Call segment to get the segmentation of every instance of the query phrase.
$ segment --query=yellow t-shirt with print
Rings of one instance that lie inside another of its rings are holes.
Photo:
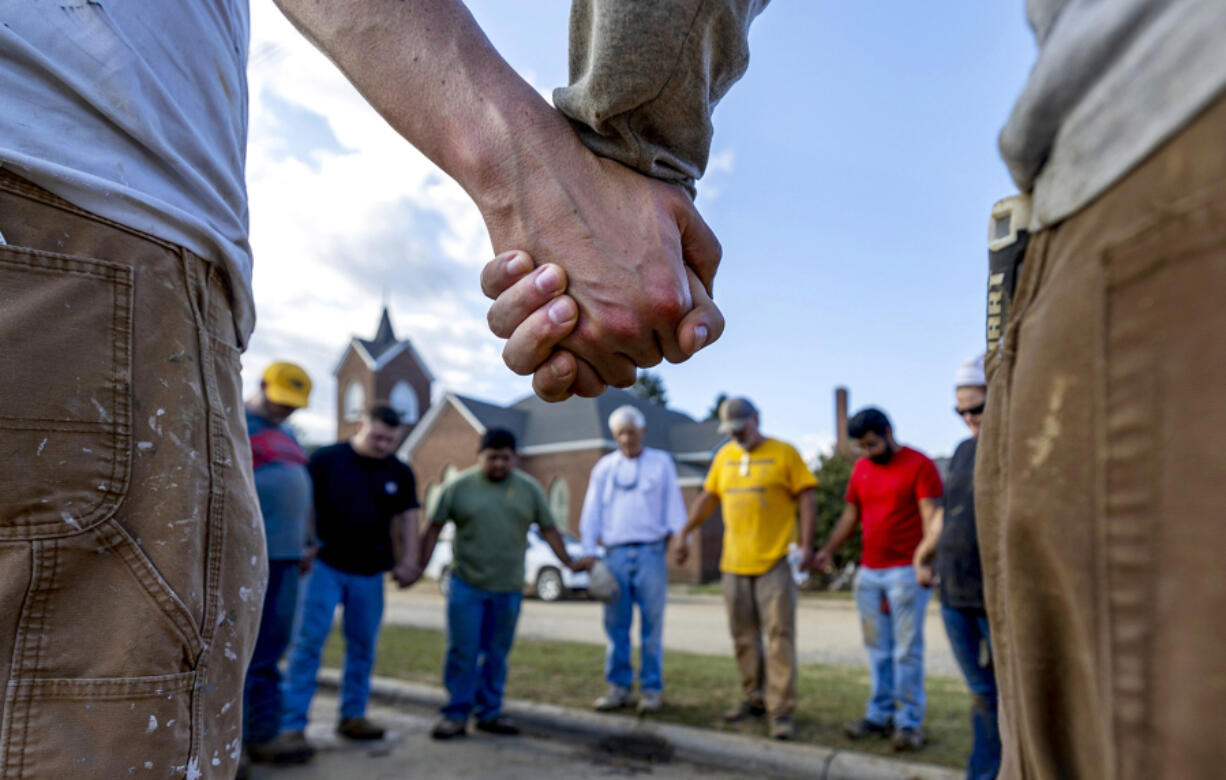
[[[717,452],[704,483],[704,489],[719,498],[724,526],[723,546],[720,567],[721,571],[742,575],[759,575],[765,573],[786,555],[789,543],[795,539],[798,496],[804,490],[816,487],[817,481],[797,451],[787,443],[769,438],[748,453],[735,441],[727,443]]]

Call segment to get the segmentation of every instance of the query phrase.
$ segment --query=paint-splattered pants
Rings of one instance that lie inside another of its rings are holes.
[[[757,706],[765,706],[769,716],[792,716],[796,705],[796,667],[795,630],[797,591],[788,562],[785,556],[764,574],[753,576],[723,572],[722,581],[725,603],[741,685],[743,700]]]
[[[1226,98],[1219,101],[1082,212],[1031,239],[1001,352],[989,362],[989,393],[976,471],[976,509],[1001,707],[1002,778],[1217,778],[1226,766],[1223,707],[1226,702],[1226,252]]]
[[[266,574],[263,534],[254,493],[240,393],[239,356],[226,283],[214,266],[183,250],[92,216],[0,170],[0,452],[0,690],[4,694],[0,736],[0,778],[233,777],[240,746],[241,694],[245,668],[257,624]]]

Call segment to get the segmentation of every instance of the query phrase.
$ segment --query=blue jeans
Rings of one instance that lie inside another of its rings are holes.
[[[908,565],[881,569],[861,567],[856,577],[855,592],[865,643],[869,658],[872,689],[865,718],[877,724],[893,723],[898,728],[919,728],[922,724],[926,707],[924,684],[924,612],[932,591],[917,584],[913,566]],[[888,613],[882,610],[883,598],[888,604]]]
[[[309,575],[299,623],[293,639],[288,673],[283,693],[284,702],[281,723],[283,731],[303,731],[307,725],[309,707],[317,686],[316,680],[323,648],[331,629],[335,610],[339,603],[343,608],[343,631],[345,646],[340,715],[341,720],[364,716],[370,690],[370,679],[383,609],[384,574],[361,575],[343,572],[317,559]]]
[[[662,690],[663,624],[668,585],[668,573],[665,541],[652,543],[620,545],[608,548],[604,561],[619,584],[621,595],[617,602],[604,605],[604,628],[610,643],[606,651],[605,678],[610,684],[629,689],[633,683],[633,669],[631,665],[631,628],[634,606],[638,605],[640,618],[641,664],[639,679],[640,691],[657,693]]]
[[[278,664],[289,645],[297,604],[299,585],[298,561],[278,561],[269,561],[269,580],[264,599],[263,610],[255,647],[245,680],[244,703],[243,742],[256,744],[272,740],[279,731],[282,701],[281,692],[281,675]]]
[[[954,608],[942,604],[941,611],[949,641],[972,695],[971,719],[973,734],[973,745],[966,772],[967,780],[991,780],[997,776],[1001,761],[1001,745],[998,727],[997,712],[998,697],[990,646],[989,624],[984,610]]]
[[[443,679],[450,699],[442,709],[443,716],[453,720],[467,721],[470,712],[479,721],[492,720],[500,715],[507,671],[506,660],[512,645],[522,599],[522,591],[493,592],[471,586],[453,573],[450,580],[447,608],[448,633]]]

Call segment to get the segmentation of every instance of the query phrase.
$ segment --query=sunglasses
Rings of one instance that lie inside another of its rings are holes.
[[[980,415],[985,411],[986,401],[976,406],[962,409],[955,406],[954,409],[956,415],[960,417],[968,415]]]

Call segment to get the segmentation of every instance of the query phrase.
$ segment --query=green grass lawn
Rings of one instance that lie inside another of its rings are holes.
[[[607,688],[603,680],[604,646],[581,643],[519,639],[511,652],[507,697],[585,708]],[[739,682],[731,658],[665,651],[665,708],[652,718],[661,721],[753,735],[765,734],[765,723],[725,725],[719,715],[739,701]],[[869,690],[868,669],[811,664],[799,666],[797,722],[797,741],[895,756],[885,739],[854,743],[842,736],[842,723],[862,716]],[[910,759],[960,768],[970,751],[969,696],[961,679],[928,677],[928,711],[925,730],[929,745],[919,753],[905,755]],[[439,631],[401,626],[384,626],[380,640],[375,674],[440,686],[445,635]],[[340,667],[342,640],[335,631],[325,650],[325,665]]]

